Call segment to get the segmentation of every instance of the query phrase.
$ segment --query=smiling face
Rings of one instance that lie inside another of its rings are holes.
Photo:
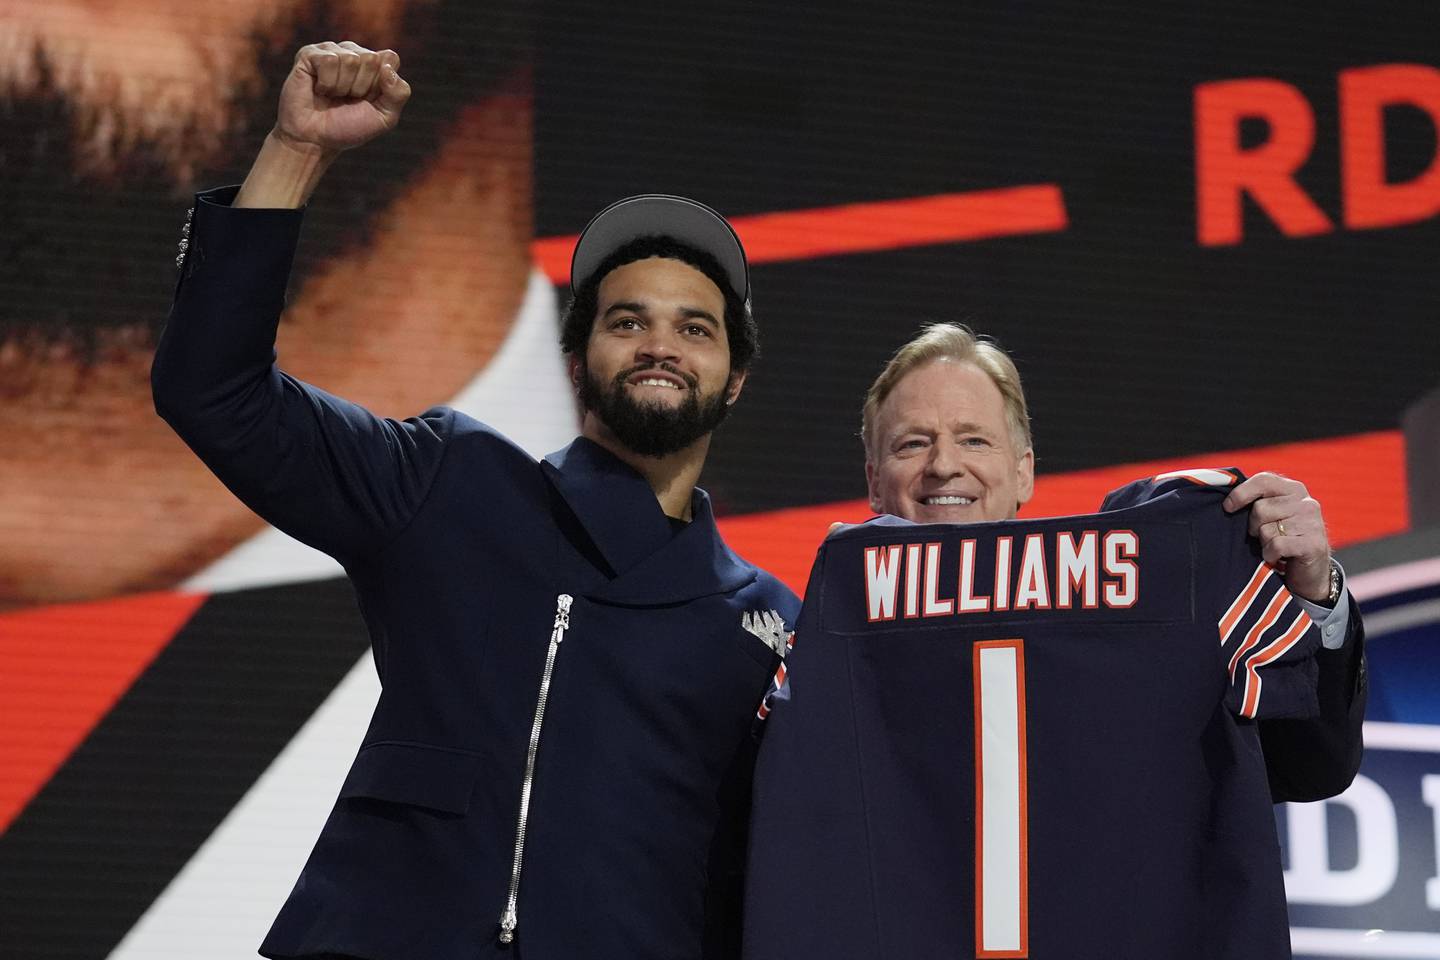
[[[1018,507],[1030,499],[1033,489],[1033,451],[1018,450],[1007,419],[1003,396],[989,376],[972,362],[936,359],[913,369],[896,384],[877,412],[866,465],[871,509],[918,522],[971,522],[1014,518]]]
[[[725,302],[721,291],[705,274],[684,262],[670,258],[652,257],[621,265],[610,272],[599,285],[596,314],[583,363],[572,357],[572,371],[586,409],[584,433],[594,439],[615,439],[626,448],[646,456],[664,456],[686,448],[714,430],[743,386],[744,372],[732,373],[724,320]]]

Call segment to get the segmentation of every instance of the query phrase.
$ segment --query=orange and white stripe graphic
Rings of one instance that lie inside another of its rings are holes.
[[[1258,602],[1269,592],[1269,598],[1231,654],[1226,667],[1231,684],[1242,683],[1243,692],[1239,699],[1238,715],[1253,719],[1259,714],[1263,684],[1260,669],[1282,657],[1298,643],[1312,625],[1310,617],[1293,602],[1294,598],[1270,564],[1261,562],[1217,623],[1220,644],[1223,650],[1230,643],[1243,623],[1249,621]],[[1293,611],[1294,615],[1277,637],[1274,632]],[[1273,637],[1267,644],[1261,641],[1268,635]]]
[[[1240,712],[1241,716],[1252,719],[1258,715],[1262,690],[1262,679],[1258,671],[1267,664],[1279,659],[1303,637],[1312,624],[1310,617],[1302,610],[1282,635],[1246,662],[1245,691]]]
[[[782,658],[756,712],[756,721],[764,721],[772,710],[771,704],[773,697],[785,687],[788,670],[785,662]],[[786,638],[786,655],[794,647],[795,639],[795,631],[790,631]]]
[[[1236,625],[1244,618],[1269,578],[1275,574],[1275,569],[1267,563],[1261,562],[1246,585],[1236,597],[1219,622],[1220,646],[1225,646]]]
[[[1231,681],[1235,680],[1238,668],[1248,654],[1259,644],[1261,637],[1281,619],[1284,609],[1292,598],[1288,591],[1282,588],[1273,595],[1264,610],[1247,633],[1244,639],[1231,656],[1228,666],[1228,674]]]
[[[1161,483],[1167,480],[1176,479],[1182,479],[1201,486],[1214,487],[1226,487],[1233,486],[1237,481],[1235,475],[1227,471],[1210,468],[1197,468],[1176,470],[1155,475],[1152,479],[1152,483]]]

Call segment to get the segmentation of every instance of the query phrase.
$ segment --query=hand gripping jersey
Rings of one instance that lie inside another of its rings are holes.
[[[1019,957],[1041,960],[1259,960],[1291,956],[1278,845],[1256,719],[1314,715],[1318,632],[1247,534],[1247,513],[1225,514],[1220,501],[1241,476],[1237,471],[1202,470],[1156,476],[1113,492],[1097,515],[965,525],[915,525],[888,517],[837,532],[818,551],[790,660],[788,689],[773,699],[756,777],[744,942],[748,960],[908,960]]]

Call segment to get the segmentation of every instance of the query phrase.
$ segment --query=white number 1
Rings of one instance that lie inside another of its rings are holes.
[[[1028,958],[1028,866],[1025,703],[1023,639],[977,641],[973,650],[976,810],[975,897],[976,958]]]

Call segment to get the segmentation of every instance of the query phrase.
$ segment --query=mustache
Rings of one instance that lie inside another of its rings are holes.
[[[50,40],[39,23],[11,23],[6,39],[22,52],[0,64],[0,101],[11,109],[30,107],[51,113],[56,126],[66,130],[67,162],[79,176],[111,185],[122,181],[126,174],[143,170],[144,176],[162,178],[175,189],[190,184],[201,169],[214,164],[230,145],[244,118],[237,106],[242,98],[254,95],[262,85],[253,68],[254,53],[236,51],[210,64],[214,82],[183,84],[142,64],[122,65],[104,59],[87,63],[84,47],[74,50]],[[161,98],[149,92],[158,81],[164,83],[168,94]],[[172,45],[175,50],[193,46],[188,43]],[[195,62],[193,68],[200,73],[204,62]]]
[[[698,378],[682,371],[672,364],[664,361],[656,363],[645,363],[623,370],[617,374],[613,381],[616,386],[622,385],[634,375],[653,370],[659,370],[676,376],[683,380],[691,391],[695,390],[698,385]]]

